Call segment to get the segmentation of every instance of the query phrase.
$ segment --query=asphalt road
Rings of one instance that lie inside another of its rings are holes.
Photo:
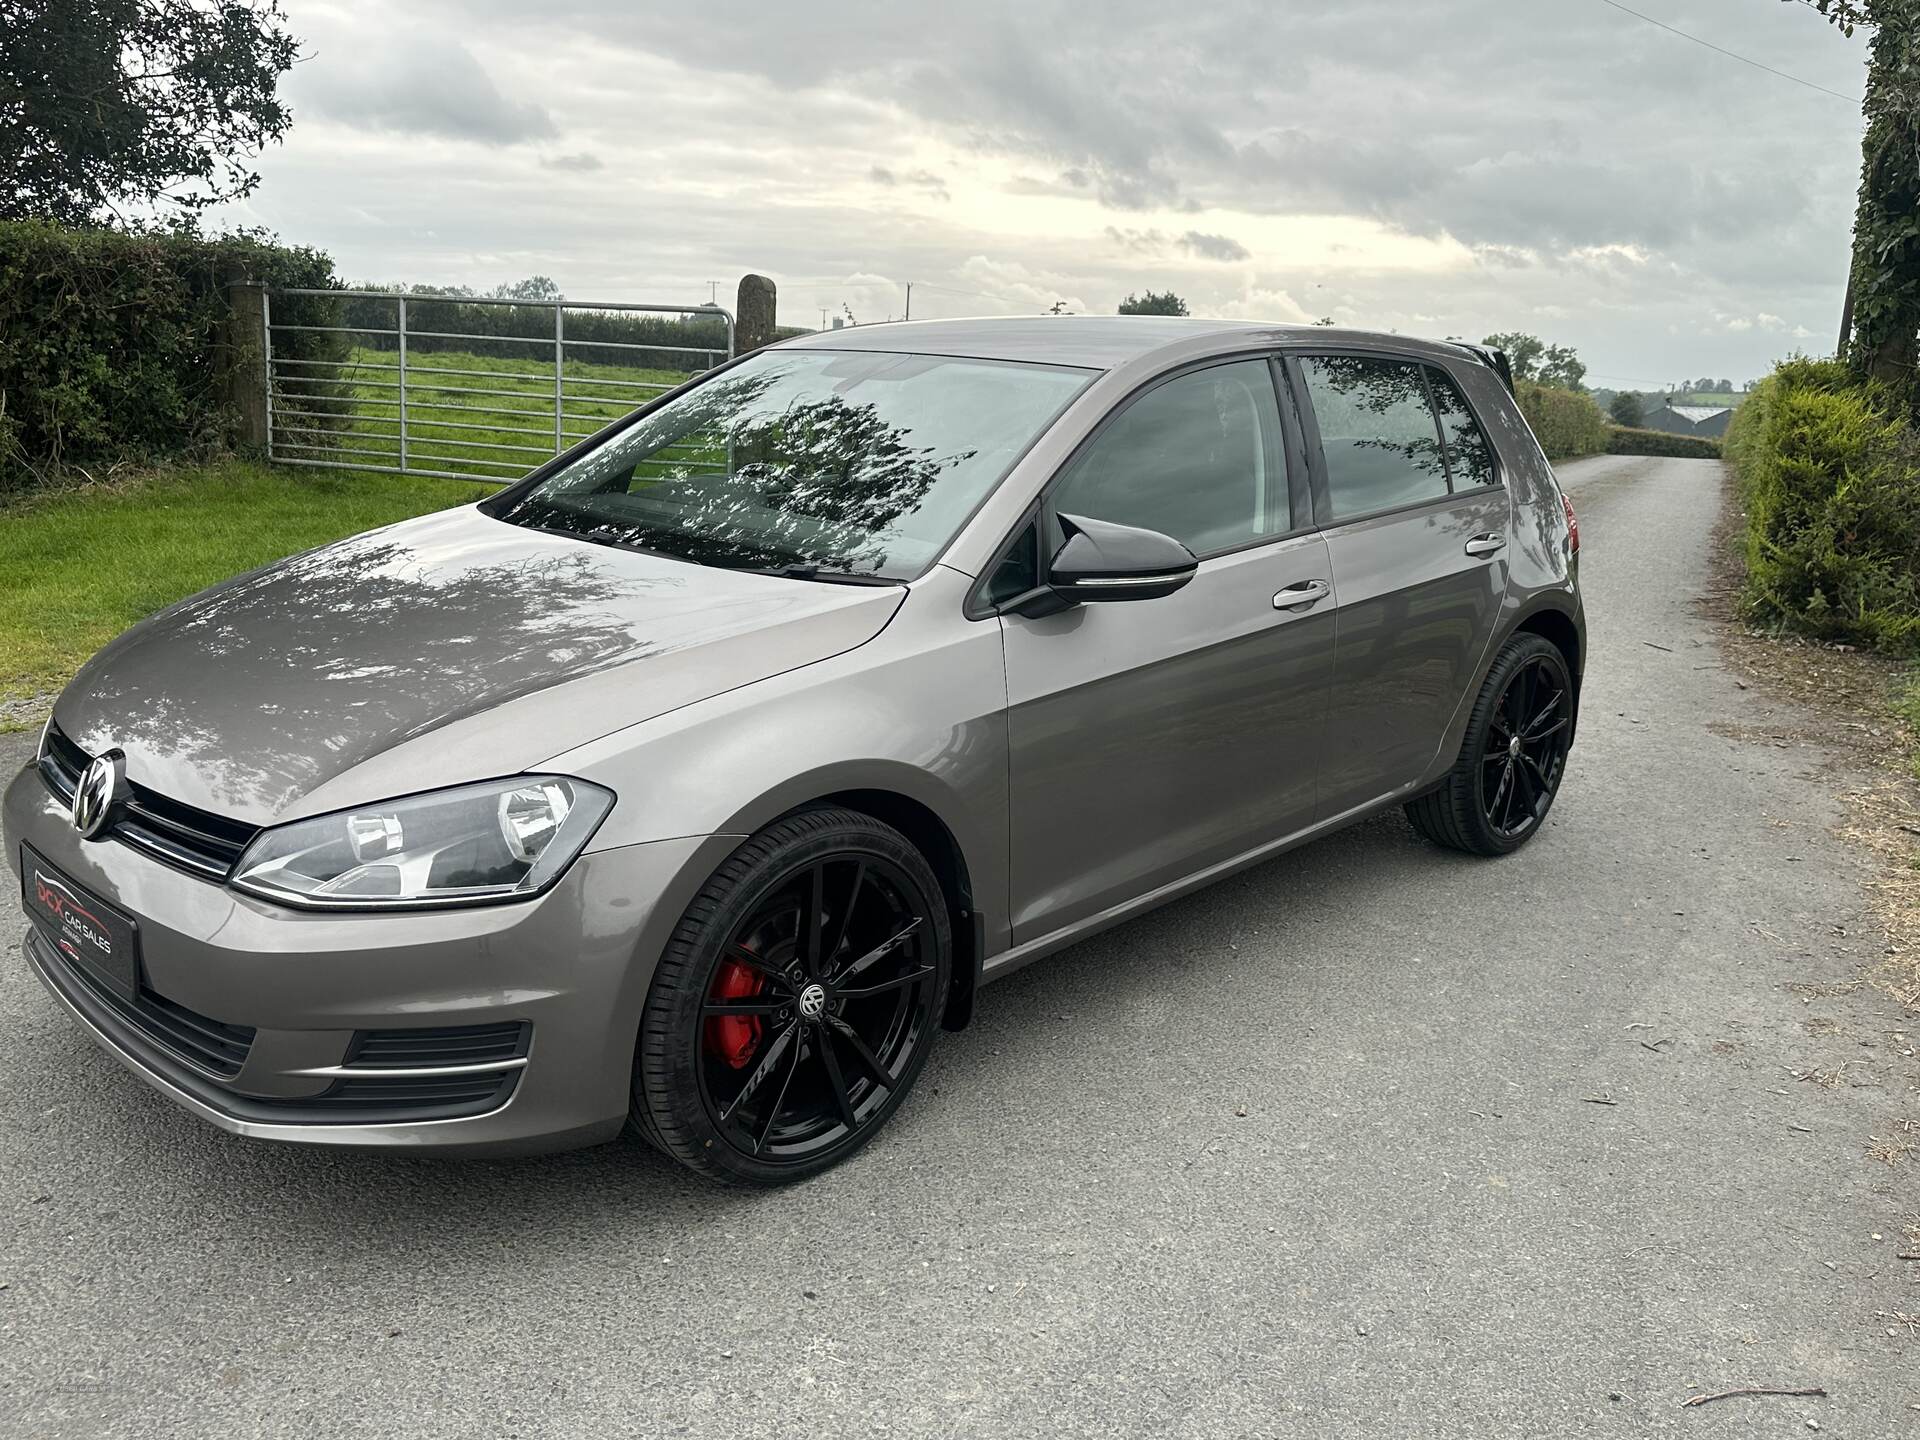
[[[1877,950],[1852,854],[1827,834],[1840,784],[1817,751],[1729,737],[1777,721],[1780,706],[1733,683],[1694,604],[1720,495],[1713,463],[1603,459],[1565,468],[1580,514],[1593,648],[1581,736],[1550,829],[1517,858],[1481,863],[1424,846],[1396,814],[1314,845],[1023,972],[984,993],[971,1031],[947,1038],[893,1128],[851,1165],[786,1193],[716,1191],[630,1144],[537,1161],[447,1163],[301,1154],[228,1138],[178,1112],[96,1049],[30,979],[14,944],[0,966],[0,1433],[7,1436],[1156,1435],[1397,1436],[1774,1435],[1891,1436],[1920,1426],[1920,1339],[1887,1315],[1920,1312],[1920,1264],[1896,1261],[1904,1221],[1920,1209],[1920,1156],[1890,1169],[1862,1152],[1902,1114],[1920,1115],[1913,1032],[1875,991],[1806,999],[1785,985],[1844,981]],[[1825,1386],[1829,1399],[1749,1397],[1682,1410],[1682,1398],[1744,1385]],[[1789,1073],[1845,1066],[1833,1087]]]

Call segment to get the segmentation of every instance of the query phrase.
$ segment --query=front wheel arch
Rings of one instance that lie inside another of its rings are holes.
[[[946,902],[953,939],[953,967],[941,1024],[949,1031],[959,1031],[969,1024],[985,952],[984,926],[975,906],[973,885],[964,850],[944,820],[930,806],[894,790],[857,789],[832,793],[794,809],[793,813],[808,809],[839,808],[866,814],[901,832],[926,859],[940,885]]]

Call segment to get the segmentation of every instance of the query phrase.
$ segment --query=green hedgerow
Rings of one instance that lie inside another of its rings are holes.
[[[1796,358],[1783,363],[1749,398],[1733,419],[1726,441],[1747,511],[1747,580],[1744,603],[1751,617],[1829,639],[1847,639],[1898,654],[1920,653],[1920,440],[1884,390],[1861,382],[1837,362]]]
[[[1607,449],[1609,454],[1689,458],[1719,459],[1722,455],[1722,446],[1719,437],[1674,433],[1648,428],[1609,426]]]
[[[1603,453],[1608,447],[1608,427],[1605,416],[1589,395],[1521,379],[1516,386],[1516,395],[1521,409],[1549,460],[1561,460]]]
[[[0,493],[29,487],[42,475],[66,465],[84,466],[207,452],[230,440],[233,421],[221,376],[226,354],[226,284],[238,272],[268,284],[319,288],[333,285],[331,259],[314,249],[280,246],[258,233],[207,238],[188,230],[117,230],[61,227],[44,221],[0,221]],[[284,348],[301,358],[327,358],[343,337],[292,331]],[[276,314],[276,320],[316,320],[320,315]]]

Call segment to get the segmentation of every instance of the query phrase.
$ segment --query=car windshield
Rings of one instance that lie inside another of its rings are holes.
[[[1085,369],[936,356],[808,349],[765,351],[671,400],[530,489],[486,507],[497,518],[717,566],[888,580],[912,579],[926,569],[986,493],[1093,376]]]

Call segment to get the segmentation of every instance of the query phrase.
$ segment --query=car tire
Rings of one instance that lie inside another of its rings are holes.
[[[633,1076],[630,1125],[655,1148],[716,1181],[770,1185],[799,1180],[845,1160],[868,1142],[904,1100],[937,1036],[951,968],[951,930],[943,892],[926,860],[905,836],[869,815],[840,808],[788,815],[747,840],[723,863],[695,897],[661,956],[641,1020]]]
[[[1573,722],[1575,691],[1563,654],[1543,636],[1525,633],[1513,636],[1501,649],[1477,696],[1455,764],[1441,785],[1404,806],[1410,823],[1427,839],[1452,849],[1488,857],[1509,854],[1526,843],[1542,826],[1564,775]]]

